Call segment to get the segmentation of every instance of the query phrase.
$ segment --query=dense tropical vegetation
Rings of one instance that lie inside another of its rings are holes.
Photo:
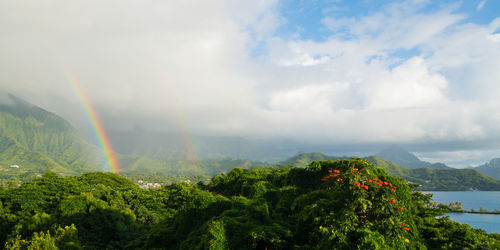
[[[230,173],[217,175],[207,184],[200,182],[195,184],[175,183],[160,189],[142,189],[126,178],[110,173],[89,173],[78,176],[62,177],[50,172],[18,187],[0,189],[0,240],[7,249],[103,249],[107,248],[130,249],[311,249],[353,248],[376,249],[398,248],[491,249],[500,248],[500,235],[492,234],[450,221],[447,217],[438,217],[443,211],[430,205],[431,197],[414,191],[403,179],[390,176],[383,170],[362,159],[314,162],[305,168],[265,168],[247,169],[235,168]]]

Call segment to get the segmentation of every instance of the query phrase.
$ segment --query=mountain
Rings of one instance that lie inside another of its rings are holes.
[[[364,158],[363,158],[374,165],[382,168],[388,172],[388,174],[399,177],[403,177],[410,176],[412,171],[412,170],[401,166],[395,163],[388,161],[377,156],[369,156]]]
[[[45,171],[46,167],[50,167],[54,171],[61,173],[72,173],[90,170],[98,170],[101,163],[99,159],[99,150],[94,146],[86,142],[70,124],[60,117],[52,113],[42,109],[12,95],[6,95],[6,100],[0,100],[0,166],[4,172],[28,171],[41,172]],[[19,169],[10,167],[15,165],[19,166]]]
[[[292,141],[283,139],[261,140],[250,140],[242,137],[226,136],[206,136],[169,133],[149,131],[138,129],[133,130],[123,131],[110,130],[108,134],[115,150],[120,154],[147,157],[157,159],[175,159],[190,158],[189,154],[202,158],[241,158],[259,161],[276,162],[295,154],[298,147],[296,143]]]
[[[31,177],[44,172],[48,166],[52,171],[62,174],[75,174],[85,172],[106,170],[102,151],[96,146],[87,142],[67,121],[57,115],[40,108],[12,95],[1,95],[0,106],[0,178],[21,177]],[[249,154],[265,153],[265,149],[258,151],[258,144],[252,145],[243,139],[233,138],[187,138],[191,140],[199,140],[203,142],[190,142],[183,138],[157,133],[135,132],[137,133],[113,133],[114,146],[125,154],[116,154],[122,172],[138,174],[157,173],[180,175],[215,175],[220,173],[227,172],[236,167],[245,169],[268,164],[262,162],[224,157],[238,151],[243,152],[247,149]],[[210,159],[199,158],[196,153],[190,158],[186,158],[187,146],[194,150],[203,150],[204,154],[217,156]]]
[[[446,170],[456,170],[442,163],[432,163],[420,160],[419,158],[405,150],[399,147],[394,146],[383,150],[375,155],[382,158],[408,168],[414,169],[427,167],[428,168]],[[484,164],[473,169],[478,171],[490,177],[500,180],[500,158],[495,158]]]
[[[410,169],[377,156],[369,156],[361,158],[387,171],[388,174],[402,178],[410,182],[420,185],[417,189],[430,191],[434,190],[447,191],[474,190],[500,191],[500,181],[477,171],[473,169],[457,169],[451,168],[447,169],[423,168]],[[346,159],[357,158],[355,157],[345,157],[331,156],[321,153],[302,153],[279,163],[278,165],[294,167],[304,167],[314,161]]]
[[[475,168],[474,169],[480,172],[497,179],[500,179],[500,158],[495,158],[482,165]]]
[[[375,155],[378,156],[389,161],[393,162],[405,167],[413,169],[418,168],[424,168],[424,167],[440,169],[453,169],[448,166],[442,163],[433,163],[422,161],[417,157],[413,154],[401,148],[396,146],[388,147]]]

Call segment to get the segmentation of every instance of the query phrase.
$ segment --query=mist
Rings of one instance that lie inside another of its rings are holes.
[[[0,1],[0,55],[0,89],[62,116],[92,140],[92,131],[72,84],[77,84],[82,88],[99,115],[107,131],[129,132],[139,128],[149,132],[193,136],[232,137],[270,141],[282,138],[298,143],[289,152],[319,148],[325,145],[334,153],[367,153],[385,145],[403,145],[430,159],[448,159],[459,152],[482,160],[487,155],[500,154],[500,144],[495,142],[500,136],[500,102],[498,98],[500,73],[500,18],[494,17],[482,22],[471,19],[475,14],[459,8],[460,4],[442,6],[435,10],[427,11],[425,1],[407,1],[400,3],[386,3],[382,8],[350,18],[341,17],[340,12],[324,12],[319,24],[322,38],[306,37],[289,16],[281,1],[161,1],[40,1]],[[480,12],[492,8],[489,2],[471,12]]]

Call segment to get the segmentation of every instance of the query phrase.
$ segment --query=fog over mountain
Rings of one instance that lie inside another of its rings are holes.
[[[91,128],[73,84],[80,86],[101,118],[107,131],[129,132],[139,128],[152,133],[176,134],[181,137],[204,136],[226,136],[257,140],[272,140],[276,138],[298,142],[302,149],[324,148],[326,153],[353,152],[372,154],[389,145],[398,144],[429,162],[443,162],[454,166],[479,165],[500,154],[500,84],[500,22],[498,1],[386,1],[381,5],[368,1],[270,1],[219,0],[207,1],[166,1],[112,0],[103,2],[95,0],[79,1],[48,0],[7,1],[0,1],[0,91],[11,93],[65,118],[91,139]]]

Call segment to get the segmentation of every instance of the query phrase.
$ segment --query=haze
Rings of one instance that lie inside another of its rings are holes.
[[[83,88],[100,116],[107,130],[129,130],[139,128],[153,131],[266,139],[285,138],[308,144],[323,145],[360,151],[374,145],[403,145],[427,160],[445,162],[452,165],[478,164],[500,154],[500,1],[382,1],[314,1],[254,1],[218,0],[204,1],[96,0],[74,1],[52,0],[0,0],[0,88],[62,116],[84,132],[89,126],[72,86],[72,80]]]

